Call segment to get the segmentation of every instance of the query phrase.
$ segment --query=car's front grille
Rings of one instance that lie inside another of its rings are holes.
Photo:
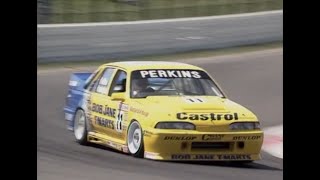
[[[229,149],[230,147],[230,142],[192,142],[191,147],[191,149]]]

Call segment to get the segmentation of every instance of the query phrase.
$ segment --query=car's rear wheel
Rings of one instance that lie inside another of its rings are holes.
[[[129,149],[130,154],[134,156],[135,157],[143,158],[144,154],[144,149],[143,138],[142,129],[140,125],[137,121],[133,121],[129,126],[128,130],[127,139],[128,151]]]
[[[88,144],[87,137],[87,126],[85,114],[83,110],[82,109],[78,109],[75,116],[74,123],[74,135],[76,139],[76,140],[79,144],[84,145]]]

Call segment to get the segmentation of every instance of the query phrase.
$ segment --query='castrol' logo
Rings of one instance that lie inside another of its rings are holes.
[[[229,114],[218,114],[214,113],[202,114],[190,114],[183,112],[179,113],[177,113],[176,118],[180,120],[212,120],[210,121],[219,120],[239,120],[238,115],[237,113]]]

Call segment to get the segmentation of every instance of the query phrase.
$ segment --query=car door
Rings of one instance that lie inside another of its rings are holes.
[[[92,130],[99,133],[108,135],[109,134],[114,130],[114,125],[115,109],[111,109],[108,105],[110,100],[107,97],[112,80],[113,77],[116,71],[116,69],[112,67],[106,67],[100,75],[92,84],[90,88],[90,98],[89,113],[91,124]]]
[[[92,92],[94,92],[97,84],[97,82],[100,78],[103,72],[104,72],[104,68],[103,67],[99,67],[87,80],[87,81],[84,86],[83,102],[82,103],[81,108],[85,111],[86,117],[90,125],[88,130],[91,131],[95,131],[93,121],[93,117],[91,111],[92,102],[91,99]]]
[[[111,100],[111,97],[113,93],[123,93],[125,97],[128,97],[128,93],[127,89],[128,85],[127,78],[127,73],[126,71],[122,69],[118,69],[113,79],[108,96],[108,106],[111,108],[116,110],[115,118],[114,116],[113,118],[115,127],[114,132],[110,135],[118,139],[124,140],[125,138],[127,124],[128,110],[128,106],[127,101],[125,98],[124,101],[116,100]]]

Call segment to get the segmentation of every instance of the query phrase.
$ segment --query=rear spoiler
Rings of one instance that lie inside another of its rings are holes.
[[[83,89],[84,85],[88,82],[87,81],[89,78],[93,73],[72,73],[70,79],[69,83],[69,87],[72,89]]]

